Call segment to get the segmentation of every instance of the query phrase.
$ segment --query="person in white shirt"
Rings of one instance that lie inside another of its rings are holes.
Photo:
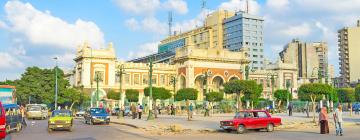
[[[343,123],[342,112],[342,108],[341,104],[339,104],[337,109],[335,110],[334,115],[333,113],[335,124],[336,129],[336,133],[337,137],[338,135],[342,136],[343,134],[343,128],[342,121]]]

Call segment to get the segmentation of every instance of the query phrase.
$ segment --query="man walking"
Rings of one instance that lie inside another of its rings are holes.
[[[189,107],[189,117],[191,120],[193,113],[193,107],[192,102]]]
[[[175,107],[173,103],[171,106],[171,115],[175,115]]]
[[[205,107],[205,112],[204,117],[210,116],[209,113],[209,107],[208,103],[205,103],[204,109]]]
[[[143,109],[142,105],[138,104],[138,112],[137,110],[138,114],[138,119],[141,119]]]
[[[341,135],[339,136],[343,136],[343,128],[342,121],[343,123],[342,114],[342,108],[341,104],[339,104],[337,109],[335,110],[334,115],[333,113],[335,123],[336,131],[336,136]]]
[[[293,106],[291,102],[290,102],[288,106],[289,116],[293,116],[292,115]]]
[[[136,114],[137,110],[135,105],[133,103],[130,108],[130,109],[132,113],[132,119],[135,119],[136,118]]]

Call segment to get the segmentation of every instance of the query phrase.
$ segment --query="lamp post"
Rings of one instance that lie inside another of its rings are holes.
[[[173,96],[172,99],[173,97],[172,101],[174,104],[175,101],[176,87],[177,80],[175,75],[171,77],[170,83],[172,84],[173,88]]]
[[[100,73],[98,72],[96,72],[95,75],[96,87],[97,85],[96,90],[96,96],[95,94],[96,100],[96,107],[99,107],[99,81],[101,80]]]
[[[120,96],[119,103],[118,102],[119,108],[118,118],[122,117],[123,115],[122,109],[123,111],[124,97],[122,91],[122,80],[123,82],[122,77],[123,79],[122,75],[125,74],[124,64],[121,64],[119,67],[118,76],[119,76],[120,92],[119,91]]]
[[[58,61],[58,57],[56,57],[52,59],[55,59],[56,65],[55,69],[54,67],[55,73],[55,104],[54,105],[56,111],[57,108],[57,103],[58,89],[58,83],[57,79],[58,75],[57,77],[58,62],[57,59]]]
[[[153,67],[153,63],[152,58],[149,58],[149,114],[147,120],[153,120],[154,118],[152,111],[153,111],[152,104],[152,99],[153,101],[152,96],[152,77]]]
[[[205,102],[205,96],[208,92],[208,78],[212,76],[210,69],[208,67],[207,71],[203,71],[203,74],[201,75],[204,80],[205,86],[205,92],[203,92],[203,98]]]

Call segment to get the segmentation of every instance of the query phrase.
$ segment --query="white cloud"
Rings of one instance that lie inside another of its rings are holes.
[[[95,47],[99,47],[104,45],[104,35],[95,23],[86,21],[79,19],[73,24],[68,23],[65,21],[57,17],[55,17],[49,14],[51,12],[43,12],[36,9],[29,3],[23,3],[19,1],[8,1],[5,5],[5,10],[9,28],[8,30],[14,33],[19,33],[25,36],[26,39],[31,43],[35,45],[43,45],[51,47],[57,47],[69,49],[75,49],[77,45],[78,45],[84,41],[88,41],[91,45]]]
[[[26,55],[26,51],[23,45],[21,43],[19,46],[15,47],[11,47],[10,50],[11,53],[16,56],[22,56]]]
[[[160,1],[158,0],[115,0],[115,1],[120,8],[125,11],[130,13],[139,14],[143,14],[147,15],[150,14],[154,14],[157,9],[160,5]]]
[[[360,11],[359,6],[360,8],[360,1],[358,0],[326,0],[326,2],[323,0],[293,0],[297,5],[301,7],[306,8],[305,11],[327,12],[338,13],[351,13],[354,11]]]
[[[221,9],[232,11],[237,11],[241,10],[242,11],[246,11],[247,5],[246,6],[246,1],[244,0],[229,0],[231,1],[221,3],[219,7]],[[253,0],[249,0],[248,2],[249,8],[249,13],[254,14],[258,14],[260,9],[260,5],[256,2],[258,1]]]
[[[214,12],[213,11],[206,9],[204,10],[195,17],[195,18],[178,22],[176,22],[172,28],[173,28],[173,31],[180,32],[184,32],[188,31],[197,27],[203,26],[204,24],[204,20],[208,13]]]
[[[125,25],[131,29],[134,30],[138,30],[140,27],[139,22],[134,18],[129,18],[131,19],[127,19],[125,22]]]
[[[153,54],[157,52],[158,46],[160,42],[156,41],[157,42],[151,42],[142,44],[136,49],[139,51],[133,52],[134,51],[129,52],[129,54],[128,58],[131,59],[143,57],[148,55]]]
[[[289,4],[289,0],[267,0],[266,5],[271,8],[273,9],[280,10],[286,8]]]
[[[12,55],[6,52],[0,52],[0,59],[1,61],[0,66],[0,70],[7,69],[9,69],[22,67],[25,65],[13,55]]]
[[[173,10],[181,14],[186,14],[188,11],[187,3],[183,0],[167,0],[167,1],[163,3],[163,7],[166,9],[171,10]]]
[[[288,36],[296,37],[305,36],[309,35],[311,32],[311,28],[309,24],[305,23],[302,23],[304,24],[294,26],[290,26],[286,28],[286,29],[282,31],[282,33]]]

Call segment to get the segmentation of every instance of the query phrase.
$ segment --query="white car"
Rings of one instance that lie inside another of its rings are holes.
[[[81,110],[81,111],[76,112],[75,116],[78,118],[80,118],[84,117],[85,111]]]

